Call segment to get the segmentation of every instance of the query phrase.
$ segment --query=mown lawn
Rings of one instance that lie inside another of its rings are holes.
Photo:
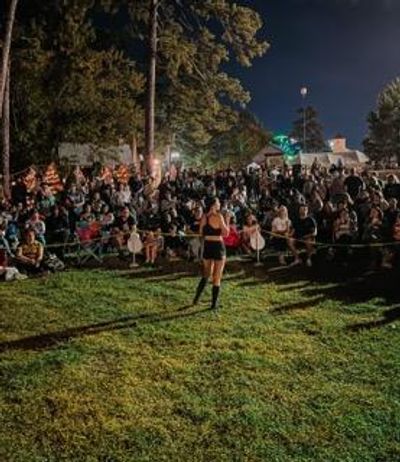
[[[169,268],[168,273],[86,270],[69,272],[41,279],[0,286],[0,460],[5,462],[118,461],[325,461],[367,462],[400,461],[400,277],[394,274],[356,276],[352,273],[335,277],[322,277],[319,269],[267,273],[263,268],[255,273],[251,266],[231,265],[223,288],[222,309],[218,315],[207,311],[209,291],[202,306],[186,309],[197,281],[193,268]]]

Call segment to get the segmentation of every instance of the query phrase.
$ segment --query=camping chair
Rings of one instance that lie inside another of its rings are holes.
[[[77,247],[76,254],[78,265],[84,264],[91,260],[94,260],[101,264],[103,260],[102,256],[103,254],[103,243],[101,237],[99,224],[95,222],[89,224],[85,222],[78,222],[76,232]]]

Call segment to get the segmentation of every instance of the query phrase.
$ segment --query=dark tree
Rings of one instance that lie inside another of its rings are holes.
[[[298,141],[302,148],[302,151],[308,153],[322,152],[327,150],[324,136],[323,127],[319,119],[317,110],[311,106],[305,108],[305,121],[304,118],[304,109],[302,108],[297,111],[299,117],[293,124],[293,128],[290,136]]]
[[[367,137],[364,141],[364,145],[366,153],[371,159],[387,161],[394,157],[400,162],[400,79],[397,79],[384,88],[378,98],[377,110],[369,114],[368,119],[368,123],[369,129]]]

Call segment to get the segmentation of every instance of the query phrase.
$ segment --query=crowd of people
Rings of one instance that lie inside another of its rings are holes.
[[[201,258],[201,242],[198,232],[207,199],[216,197],[220,200],[222,213],[229,216],[229,234],[224,240],[229,253],[252,254],[251,237],[258,232],[267,240],[266,250],[274,250],[281,265],[313,265],[314,254],[321,248],[328,258],[344,265],[348,264],[358,246],[367,254],[371,265],[390,267],[398,263],[400,251],[400,208],[400,182],[394,174],[382,180],[376,173],[366,170],[346,169],[341,166],[326,168],[315,162],[311,167],[254,168],[228,169],[216,172],[189,169],[166,175],[158,186],[151,177],[133,173],[127,181],[120,182],[115,177],[106,179],[97,174],[94,168],[77,169],[63,181],[64,189],[57,193],[47,184],[39,179],[35,188],[29,191],[22,177],[13,184],[11,198],[2,198],[0,205],[0,274],[9,279],[16,279],[46,270],[46,256],[51,251],[62,261],[66,246],[78,241],[87,245],[96,242],[100,244],[103,252],[117,252],[122,259],[127,258],[127,243],[132,233],[137,231],[143,243],[143,259],[145,264],[155,264],[161,255],[170,258]]]

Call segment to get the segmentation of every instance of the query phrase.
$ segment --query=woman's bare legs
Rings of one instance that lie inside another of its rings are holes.
[[[212,282],[213,286],[212,291],[212,298],[211,309],[216,309],[217,307],[218,300],[220,289],[221,283],[226,262],[226,257],[222,260],[214,261],[214,265],[212,273]]]
[[[211,275],[212,275],[214,267],[214,262],[211,260],[203,260],[203,276],[199,283],[199,284],[197,288],[195,297],[193,301],[193,305],[196,305],[199,301],[202,294]]]

